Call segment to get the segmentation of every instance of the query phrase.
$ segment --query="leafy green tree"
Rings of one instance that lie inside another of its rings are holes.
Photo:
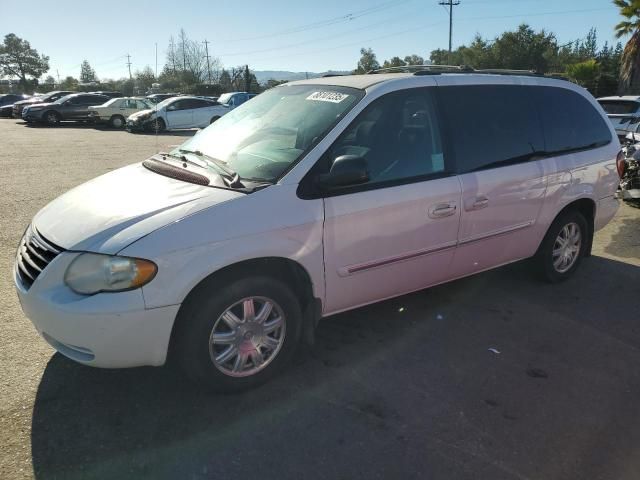
[[[529,25],[523,24],[514,32],[506,31],[492,45],[494,59],[497,68],[532,70],[542,73],[548,72],[558,48],[555,35],[544,30],[536,33]]]
[[[384,68],[401,67],[407,65],[407,63],[400,58],[396,56],[388,60],[385,60],[382,66]]]
[[[52,86],[56,84],[54,77],[50,75],[48,75],[45,79],[43,83],[46,85],[50,85]]]
[[[418,55],[414,54],[403,57],[405,58],[404,59],[404,63],[407,65],[423,65],[426,63],[425,62],[424,58]],[[393,57],[396,58],[398,57]]]
[[[619,8],[620,14],[624,19],[615,26],[615,33],[617,38],[632,35],[625,46],[621,57],[620,78],[620,82],[619,86],[621,93],[636,93],[640,92],[640,0],[613,0],[613,3]]]
[[[49,57],[44,55],[40,55],[37,50],[31,47],[29,42],[24,40],[12,33],[5,35],[4,42],[0,44],[0,73],[6,76],[19,78],[19,82],[23,89],[28,89],[28,85],[31,84],[49,70]],[[33,78],[30,81],[28,77]]]
[[[146,65],[141,71],[139,70],[135,72],[134,76],[137,86],[141,89],[145,91],[151,88],[152,84],[156,82],[156,78],[153,71],[150,66]]]
[[[371,48],[361,48],[360,52],[361,56],[360,60],[358,62],[357,67],[354,73],[362,74],[374,70],[379,69],[380,65],[377,59],[375,54]]]
[[[75,78],[71,76],[67,76],[60,84],[60,89],[63,90],[76,90],[78,85],[78,80]]]
[[[600,67],[595,59],[590,59],[585,61],[568,66],[566,72],[569,79],[592,91],[596,90],[600,71]]]
[[[86,83],[97,82],[98,80],[95,70],[92,68],[87,60],[83,60],[81,64],[80,83]]]

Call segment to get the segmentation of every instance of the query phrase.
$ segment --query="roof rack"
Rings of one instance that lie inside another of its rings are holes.
[[[416,76],[431,75],[438,75],[448,73],[458,73],[477,74],[498,75],[532,76],[537,77],[563,78],[557,75],[547,75],[531,70],[499,69],[475,69],[467,65],[461,65],[457,66],[451,65],[405,65],[407,66],[390,67],[382,68],[366,72],[369,74],[392,73],[411,73]]]

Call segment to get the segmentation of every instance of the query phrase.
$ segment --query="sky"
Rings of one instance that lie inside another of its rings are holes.
[[[128,76],[126,54],[130,55],[133,72],[147,65],[156,69],[155,53],[157,44],[159,73],[162,68],[170,36],[176,37],[182,27],[193,40],[208,41],[209,55],[218,57],[225,67],[247,64],[254,70],[278,70],[320,72],[331,70],[349,70],[356,67],[361,47],[372,48],[380,62],[390,57],[417,54],[427,58],[431,50],[448,47],[448,10],[436,0],[326,0],[313,2],[298,0],[245,0],[241,2],[190,0],[158,0],[150,1],[114,0],[93,8],[86,2],[63,0],[52,1],[32,0],[27,4],[11,0],[0,0],[0,36],[13,33],[29,41],[34,48],[50,57],[50,75],[79,77],[81,61],[87,59],[100,78],[117,78]],[[610,0],[460,0],[460,5],[454,7],[453,47],[469,43],[477,33],[490,40],[524,22],[535,28],[555,32],[560,45],[585,36],[591,27],[597,28],[599,44],[616,42],[612,29],[619,20],[618,10]]]

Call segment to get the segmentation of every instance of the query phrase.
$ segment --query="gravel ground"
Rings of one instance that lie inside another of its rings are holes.
[[[594,254],[571,281],[553,287],[533,280],[525,262],[326,319],[319,328],[317,345],[299,352],[292,368],[266,386],[242,395],[220,396],[198,393],[172,369],[99,370],[77,365],[54,353],[38,336],[21,311],[10,278],[17,240],[36,211],[64,191],[102,173],[145,158],[153,152],[184,141],[184,135],[139,135],[75,126],[31,128],[13,120],[0,120],[1,154],[0,289],[0,479],[90,479],[319,478],[540,479],[640,479],[640,337],[638,305],[640,270],[640,210],[623,205],[614,221],[595,236]]]

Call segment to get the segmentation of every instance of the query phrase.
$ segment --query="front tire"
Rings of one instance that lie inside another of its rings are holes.
[[[579,211],[569,211],[562,214],[555,219],[544,238],[534,259],[539,275],[545,280],[551,283],[556,283],[564,281],[571,277],[577,269],[590,244],[588,223]]]
[[[61,119],[59,114],[57,112],[53,111],[49,111],[45,113],[43,117],[46,123],[51,126],[57,126],[60,122]]]
[[[175,353],[185,373],[198,384],[206,389],[221,392],[233,392],[252,388],[265,382],[279,372],[289,363],[301,336],[302,316],[300,303],[290,288],[279,280],[267,277],[245,277],[229,282],[207,281],[192,293],[181,309],[177,320],[175,340]]]
[[[160,133],[165,131],[166,129],[166,125],[163,119],[161,118],[156,118],[151,124],[151,130],[156,133]]]

